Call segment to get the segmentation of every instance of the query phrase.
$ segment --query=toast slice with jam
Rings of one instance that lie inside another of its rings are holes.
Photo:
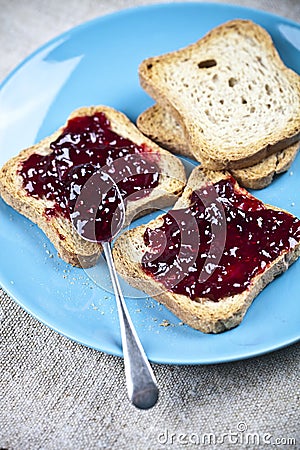
[[[70,216],[71,207],[74,203],[74,197],[79,196],[85,184],[92,175],[98,171],[107,170],[122,191],[126,206],[126,220],[130,221],[134,217],[144,214],[150,209],[174,204],[184,187],[186,181],[185,170],[180,160],[145,137],[124,114],[106,106],[82,107],[70,115],[65,125],[35,145],[20,152],[17,156],[10,159],[0,170],[0,195],[6,203],[38,225],[54,245],[62,259],[76,266],[87,267],[95,264],[102,250],[101,243],[87,240],[74,230]],[[90,204],[87,210],[91,210],[95,207]],[[97,224],[101,228],[101,221]]]
[[[116,266],[119,273],[128,283],[150,295],[168,308],[185,323],[196,329],[206,333],[219,333],[239,325],[252,302],[262,289],[300,257],[300,220],[288,212],[274,206],[267,205],[239,186],[230,173],[221,171],[211,171],[200,166],[193,170],[183,194],[169,212],[146,224],[125,232],[117,239],[113,251]]]

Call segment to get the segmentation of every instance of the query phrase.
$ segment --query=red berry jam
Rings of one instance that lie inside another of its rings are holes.
[[[50,145],[52,152],[47,155],[33,154],[23,163],[19,171],[23,179],[23,187],[30,196],[49,200],[54,203],[44,211],[49,218],[59,215],[69,218],[74,212],[76,201],[88,179],[96,172],[101,170],[109,174],[117,185],[125,202],[147,196],[159,183],[159,170],[156,163],[158,156],[143,144],[139,146],[130,140],[119,135],[111,129],[110,123],[104,113],[96,113],[91,116],[80,116],[69,120],[61,135]],[[109,224],[111,215],[117,210],[120,201],[115,187],[111,186],[110,194],[107,198],[105,208],[100,208],[95,217],[92,203],[84,210],[77,211],[77,220],[93,222],[97,229],[92,233],[88,232],[85,237],[100,241],[108,235],[103,223]],[[92,189],[94,195],[97,190],[95,186]],[[101,185],[101,174],[98,179]],[[89,201],[95,203],[95,199]],[[79,212],[82,216],[78,216]]]
[[[244,190],[235,188],[236,184],[234,178],[229,178],[195,191],[191,195],[191,206],[185,209],[173,210],[163,216],[163,225],[153,230],[147,228],[144,234],[144,241],[149,250],[142,258],[143,270],[158,281],[169,291],[187,296],[193,300],[207,298],[214,301],[243,292],[250,284],[253,277],[262,272],[281,254],[293,248],[300,240],[300,220],[285,212],[267,209],[263,203]]]

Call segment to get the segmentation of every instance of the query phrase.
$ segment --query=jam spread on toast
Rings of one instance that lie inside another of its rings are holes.
[[[39,198],[49,200],[49,208],[46,208],[45,213],[49,218],[60,214],[69,219],[74,209],[76,200],[88,179],[96,172],[101,169],[108,173],[117,185],[124,201],[135,200],[147,196],[159,183],[159,170],[157,164],[158,155],[153,153],[145,144],[138,145],[130,140],[121,136],[111,129],[110,122],[104,113],[100,112],[92,115],[80,116],[70,119],[60,136],[50,145],[52,152],[46,155],[36,153],[31,155],[21,166],[19,173],[23,178],[23,186],[29,195]],[[119,199],[113,188],[105,209],[105,219],[109,224],[109,216],[115,212]],[[101,228],[105,223],[100,221],[97,233],[97,239],[101,240]]]
[[[164,215],[162,225],[155,229],[147,228],[144,234],[144,242],[148,249],[142,259],[142,267],[145,272],[163,285],[169,291],[187,296],[193,300],[207,298],[214,301],[243,292],[250,285],[252,278],[261,273],[285,251],[292,249],[300,240],[300,220],[283,211],[270,209],[242,188],[237,188],[234,178],[230,177],[192,192],[189,207],[171,211]]]

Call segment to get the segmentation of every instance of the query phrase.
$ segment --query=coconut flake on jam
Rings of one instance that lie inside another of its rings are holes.
[[[189,208],[173,210],[163,216],[163,225],[153,230],[147,228],[144,234],[144,241],[148,249],[142,259],[142,267],[145,272],[163,285],[169,291],[187,296],[193,300],[200,298],[207,298],[213,301],[218,301],[223,298],[239,294],[248,288],[253,277],[261,273],[277,258],[284,252],[288,252],[300,242],[300,220],[288,213],[267,208],[263,203],[241,188],[237,189],[235,180],[231,177],[194,191],[191,195]],[[207,202],[207,198],[213,199]]]

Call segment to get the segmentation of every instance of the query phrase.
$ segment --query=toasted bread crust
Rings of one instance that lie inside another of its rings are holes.
[[[300,139],[300,77],[284,65],[277,52],[269,35],[264,29],[250,21],[244,20],[233,20],[214,29],[197,42],[183,49],[144,60],[139,67],[140,84],[159,104],[168,109],[183,128],[191,153],[207,167],[214,170],[246,168],[260,162],[268,156],[292,145]]]
[[[21,163],[35,153],[46,155],[51,153],[50,145],[63,131],[65,125],[35,145],[22,151],[16,156],[10,159],[0,170],[0,194],[6,203],[38,225],[44,232],[56,248],[60,257],[70,264],[81,267],[88,267],[95,264],[102,250],[101,244],[89,242],[81,238],[73,229],[71,221],[59,216],[48,218],[44,215],[45,208],[51,206],[52,202],[32,197],[24,190],[22,177],[17,173]],[[154,207],[161,207],[175,203],[185,184],[185,173],[183,165],[178,159],[143,136],[125,115],[109,107],[103,106],[83,107],[73,112],[68,119],[79,116],[92,115],[97,112],[104,112],[110,121],[112,129],[119,134],[130,139],[138,145],[145,144],[160,155],[158,164],[161,174],[159,185],[154,189],[149,196],[134,202],[128,202],[127,209],[127,223],[133,216],[140,215]]]
[[[205,333],[219,333],[232,328],[240,324],[246,312],[253,300],[265,286],[269,283],[278,275],[286,270],[300,255],[300,242],[290,251],[285,251],[263,272],[253,278],[248,288],[240,294],[224,298],[217,302],[212,301],[207,298],[200,298],[195,301],[186,296],[167,291],[164,286],[142,270],[141,262],[143,255],[147,250],[143,238],[146,228],[154,229],[162,224],[162,216],[149,223],[128,231],[119,237],[115,244],[113,251],[115,263],[118,271],[123,278],[132,285],[150,295],[163,304],[184,322],[192,327]],[[192,173],[182,195],[173,208],[176,209],[189,206],[189,200],[191,192],[205,184],[209,181],[214,183],[229,176],[228,172],[216,172],[197,167]],[[275,207],[266,205],[269,209],[280,210]]]
[[[191,152],[187,143],[184,132],[181,126],[173,117],[169,112],[157,103],[140,114],[137,119],[137,125],[141,132],[159,145],[176,154],[188,157],[195,160],[194,156]],[[300,141],[283,150],[269,156],[262,161],[252,166],[241,169],[232,169],[231,172],[241,186],[251,189],[261,189],[266,187],[272,182],[275,175],[282,173],[288,170],[293,162],[300,148]]]

